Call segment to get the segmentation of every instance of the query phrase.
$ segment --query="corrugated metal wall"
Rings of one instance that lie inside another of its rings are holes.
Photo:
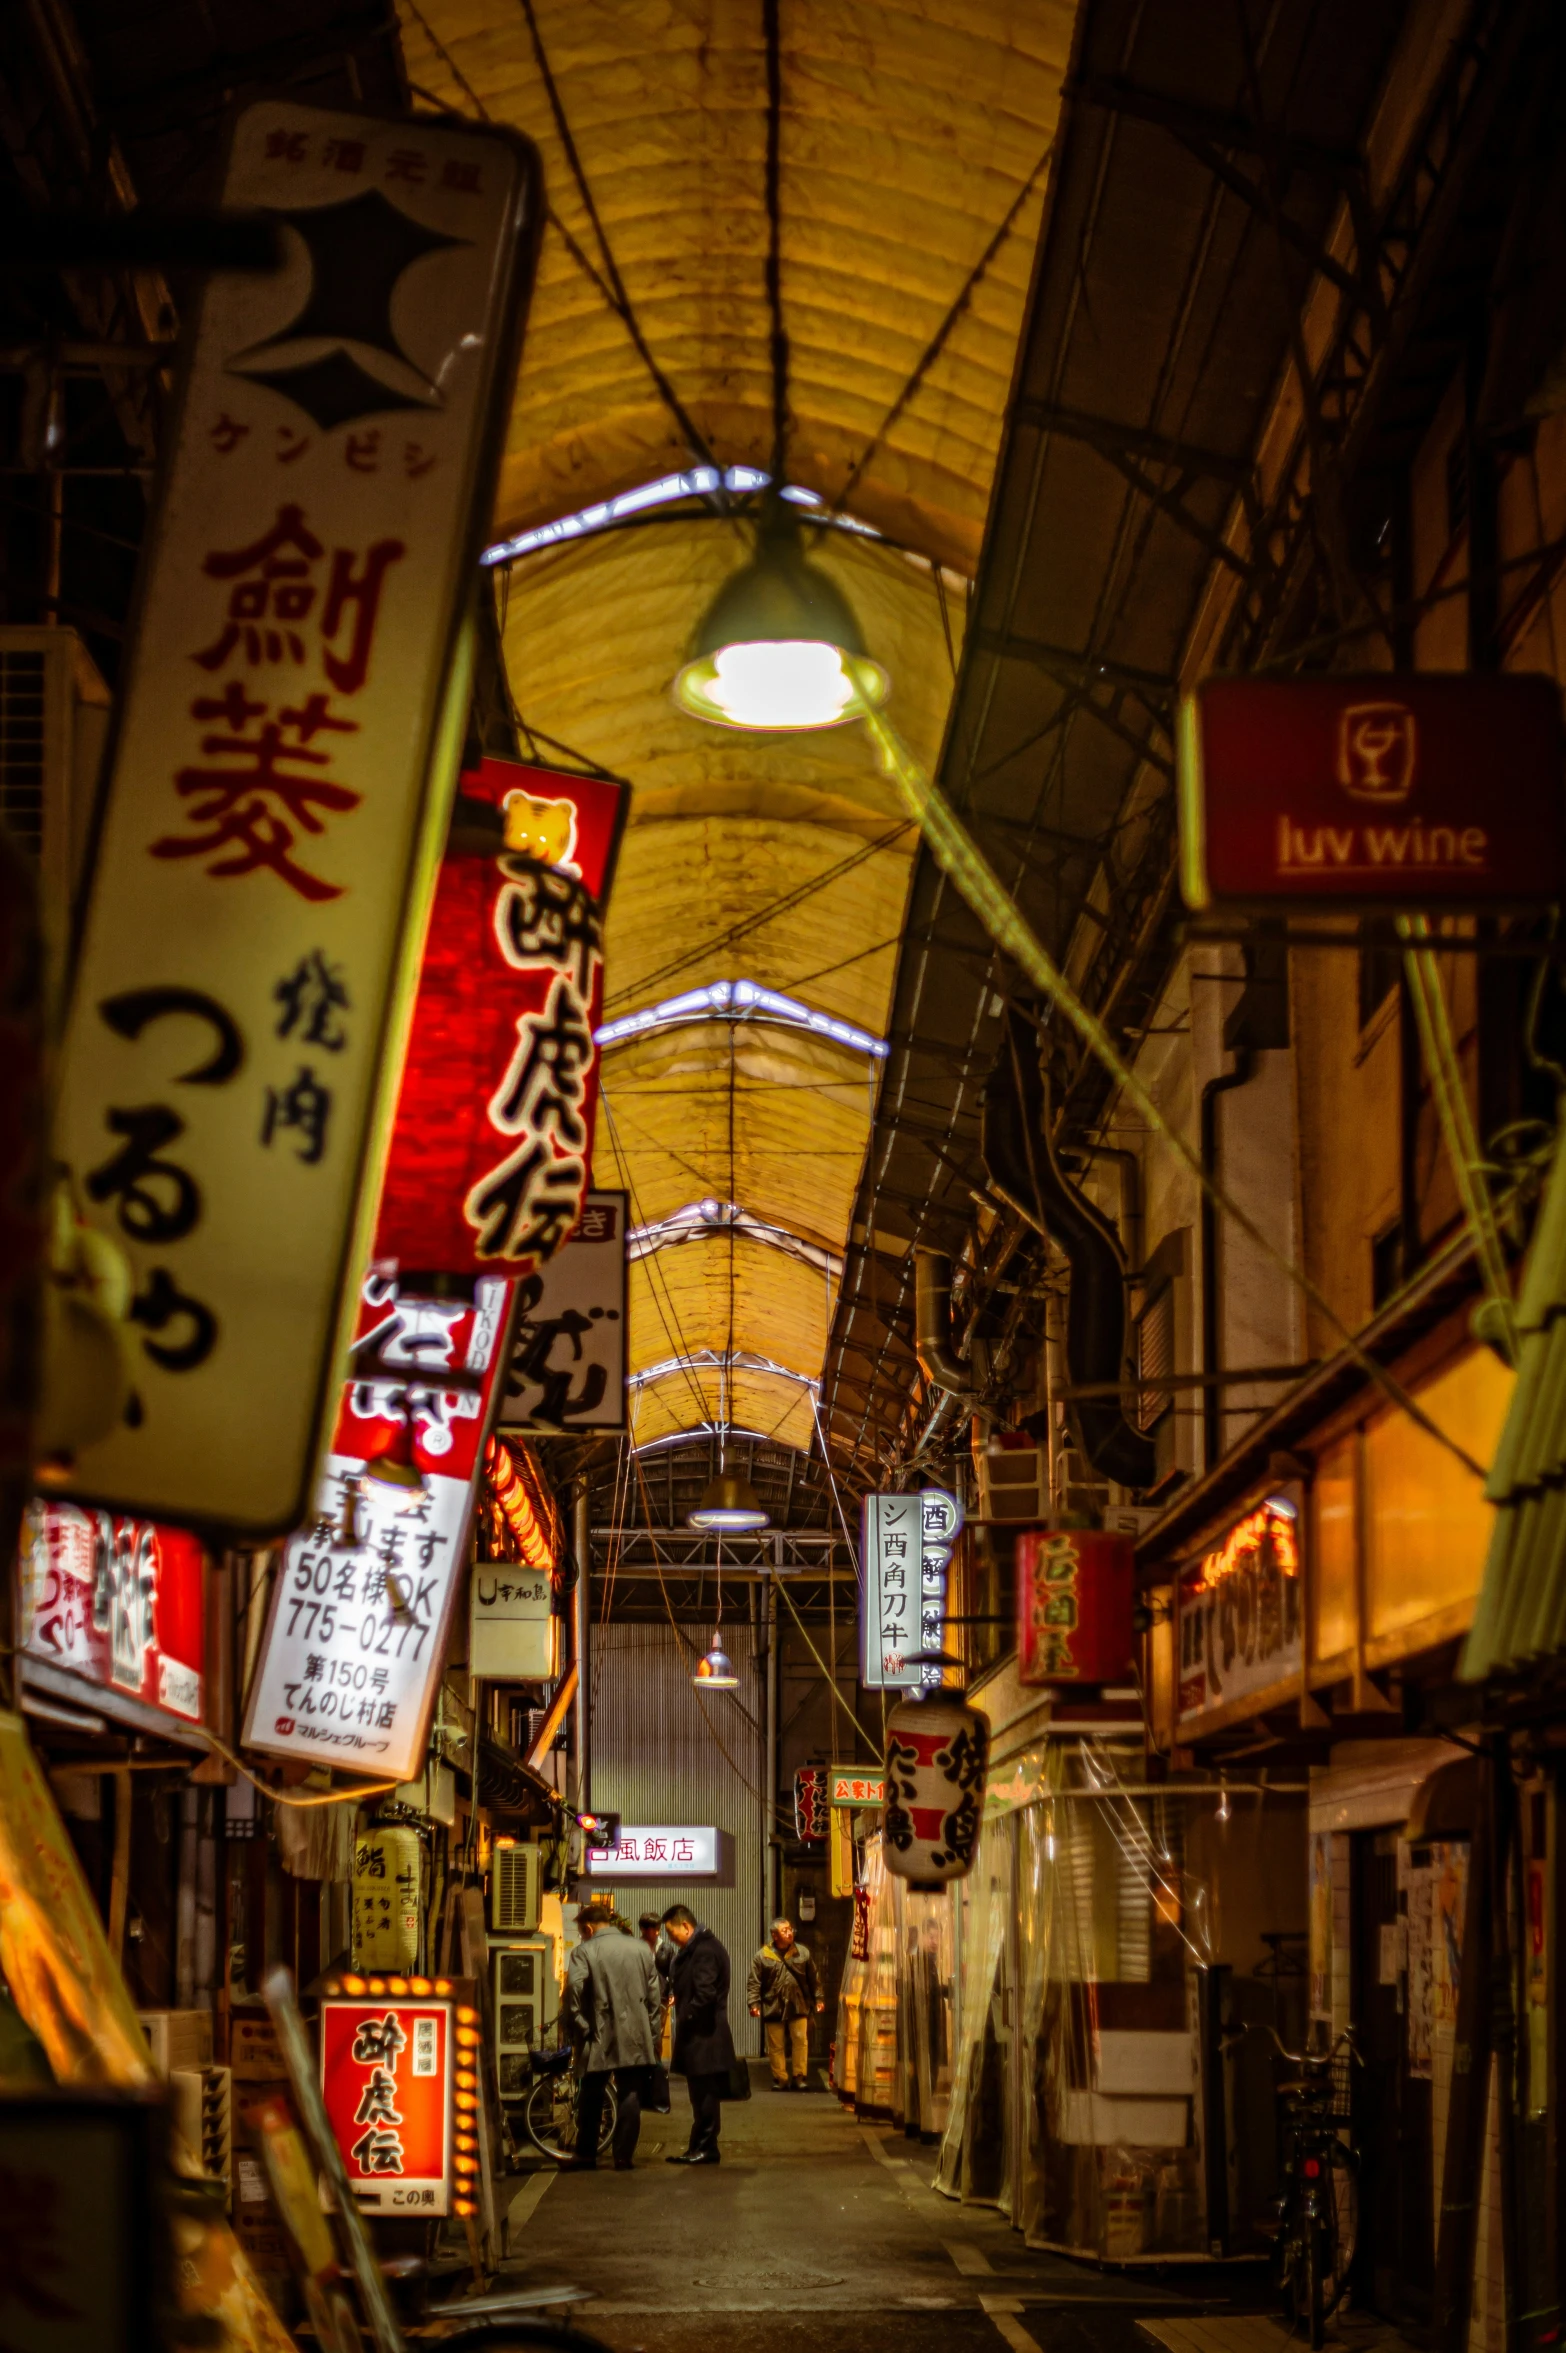
[[[610,1883],[621,1910],[631,1915],[683,1901],[728,1948],[732,1966],[730,2017],[737,2050],[755,2052],[761,2047],[759,2026],[747,2016],[743,1990],[751,1956],[766,1934],[761,1808],[764,1742],[764,1680],[756,1668],[756,1632],[743,1621],[725,1624],[722,1636],[742,1680],[738,1692],[698,1695],[691,1682],[691,1661],[669,1624],[595,1624],[592,1630],[591,1787],[594,1809],[618,1812],[627,1823],[713,1825],[732,1838],[733,1884],[643,1885],[616,1875]],[[711,1639],[710,1626],[688,1629],[699,1650]]]

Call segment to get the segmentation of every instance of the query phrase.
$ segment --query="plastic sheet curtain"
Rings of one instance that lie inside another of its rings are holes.
[[[887,1884],[894,1889],[897,2045],[894,2121],[928,2139],[943,2134],[949,2118],[953,2048],[952,2011],[955,1952],[954,1915],[956,1889],[922,1891],[890,1878]]]
[[[965,1891],[953,2102],[936,2184],[950,2194],[1002,2204],[1031,2243],[1121,2261],[1203,2252],[1198,2072],[1177,1801],[1125,1795],[1114,1757],[1052,1745],[1042,1760],[1039,1801],[985,1827],[979,1864]],[[1015,1953],[1006,1952],[1014,1905]]]
[[[947,2194],[977,2201],[999,2202],[1004,2187],[1005,2099],[1006,2084],[996,1999],[1013,1907],[1013,1820],[1004,1816],[984,1823],[974,1869],[958,1888],[960,1965],[955,2010],[955,2047],[949,2115],[935,2185]]]
[[[860,1988],[854,2101],[859,2112],[890,2117],[894,2114],[898,2069],[897,1896],[903,1885],[885,1872],[881,1839],[877,1834],[866,1842],[865,1885],[868,1895],[868,1955]]]

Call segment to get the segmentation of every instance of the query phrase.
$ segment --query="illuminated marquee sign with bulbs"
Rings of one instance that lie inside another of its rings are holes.
[[[329,1981],[321,2001],[320,2060],[324,2104],[356,2201],[366,2212],[471,2218],[478,2210],[480,2025],[478,2009],[462,1996],[471,1989],[451,1979],[347,1974]]]

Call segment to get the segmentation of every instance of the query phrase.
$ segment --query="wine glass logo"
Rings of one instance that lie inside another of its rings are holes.
[[[1406,799],[1414,782],[1416,754],[1416,725],[1413,710],[1393,701],[1350,705],[1340,713],[1338,747],[1338,782],[1353,797],[1383,805],[1395,805]]]

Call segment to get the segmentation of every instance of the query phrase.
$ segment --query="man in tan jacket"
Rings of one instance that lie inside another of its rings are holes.
[[[746,1998],[751,2015],[762,2017],[774,2088],[801,2091],[808,2089],[810,2016],[823,2010],[813,1958],[796,1937],[792,1924],[785,1917],[772,1922],[770,1941],[757,1952],[750,1967]]]

